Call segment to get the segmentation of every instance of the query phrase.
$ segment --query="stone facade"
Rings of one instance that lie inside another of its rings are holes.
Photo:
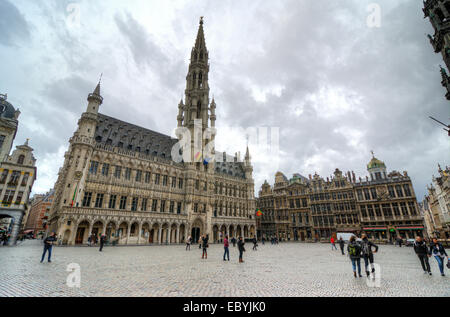
[[[208,234],[211,242],[219,241],[224,234],[249,238],[256,234],[255,207],[253,172],[248,149],[244,161],[240,161],[239,155],[232,156],[215,152],[214,143],[216,102],[209,99],[209,53],[206,47],[202,20],[201,19],[195,45],[192,50],[186,85],[185,98],[179,102],[177,139],[98,113],[103,102],[99,83],[93,93],[89,94],[87,110],[80,118],[77,131],[73,135],[55,186],[55,198],[50,212],[49,229],[62,237],[62,242],[69,245],[86,243],[88,236],[105,233],[110,241],[115,241],[120,244],[182,243],[191,235],[195,241],[203,234]],[[187,143],[191,153],[189,158],[187,149],[180,146],[182,133],[188,131],[194,140]],[[181,153],[183,160],[173,157]],[[213,153],[213,157],[207,156],[207,152]],[[199,149],[197,140],[201,140]],[[194,138],[199,133],[200,139]]]
[[[429,18],[435,32],[434,35],[428,35],[430,42],[436,53],[441,53],[448,70],[450,67],[450,0],[425,0],[423,9],[425,16]],[[450,79],[445,69],[441,66],[442,86],[447,89],[446,98],[450,101]]]
[[[17,239],[25,212],[26,212],[30,194],[36,177],[36,161],[33,155],[33,150],[28,144],[28,139],[23,145],[17,146],[10,156],[11,149],[15,138],[18,126],[18,118],[21,112],[15,109],[7,100],[7,95],[0,95],[0,204],[0,229],[5,230],[10,235],[9,244],[14,245]]]
[[[337,168],[333,176],[324,179],[316,174],[307,178],[296,173],[292,179],[287,178],[280,172],[276,173],[273,189],[267,181],[263,184],[257,200],[257,207],[262,211],[260,232],[264,236],[271,236],[275,235],[284,240],[317,241],[326,241],[339,232],[360,234],[364,232],[374,239],[386,241],[392,240],[398,237],[411,238],[418,234],[423,234],[423,219],[420,214],[411,181],[406,172],[402,174],[395,171],[387,174],[385,164],[374,157],[368,165],[369,176],[364,180],[357,181],[354,172],[343,173]]]
[[[428,188],[428,194],[425,198],[427,206],[427,213],[431,234],[441,239],[450,239],[450,182],[449,176],[450,174],[450,168],[446,167],[444,171],[439,165],[438,173],[439,171],[439,177],[433,177],[433,182]]]

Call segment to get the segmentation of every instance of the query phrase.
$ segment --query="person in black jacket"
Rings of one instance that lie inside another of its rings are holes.
[[[345,255],[344,250],[345,246],[345,242],[342,237],[340,237],[339,242],[340,247],[342,255]]]
[[[442,244],[438,242],[437,238],[433,238],[433,241],[430,246],[430,255],[434,256],[438,264],[439,269],[441,274],[441,276],[445,276],[444,271],[444,258],[446,257],[448,261],[448,255],[445,250],[445,249]]]
[[[414,244],[414,250],[418,257],[420,261],[425,274],[427,274],[432,275],[428,258],[429,256],[429,251],[425,241],[419,236],[417,236],[415,241]]]
[[[369,241],[367,235],[363,234],[362,237],[361,246],[362,256],[364,260],[365,265],[365,269],[367,277],[369,277],[370,273],[368,269],[369,262],[370,262],[372,270],[370,271],[375,274],[375,269],[374,264],[373,266],[374,260],[373,253],[376,253],[378,250],[378,246],[373,243],[373,242]],[[372,248],[375,248],[375,251],[372,251]]]
[[[207,259],[207,248],[209,247],[208,242],[208,237],[207,235],[203,235],[201,242],[202,242],[202,259]]]
[[[44,239],[44,249],[40,263],[41,261],[41,264],[44,260],[45,256],[48,250],[48,261],[50,264],[51,260],[52,249],[53,243],[57,240],[56,237],[56,233],[52,231],[51,235]]]
[[[245,252],[245,248],[244,247],[245,243],[242,238],[243,237],[239,237],[238,243],[239,257],[239,263],[243,263],[244,262],[243,259],[243,252]]]
[[[106,237],[103,233],[100,238],[100,247],[99,251],[102,252],[103,247],[106,241]]]

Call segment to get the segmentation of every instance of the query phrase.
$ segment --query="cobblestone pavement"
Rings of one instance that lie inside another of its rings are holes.
[[[208,260],[201,260],[201,250],[194,246],[190,252],[186,252],[184,246],[112,247],[106,247],[102,253],[95,247],[53,247],[52,263],[39,263],[42,250],[41,241],[27,241],[16,247],[0,247],[0,296],[182,296],[256,297],[291,296],[295,297],[308,296],[450,296],[450,278],[440,276],[435,259],[430,259],[433,276],[424,275],[419,262],[412,248],[388,246],[382,246],[374,258],[381,268],[381,276],[380,287],[368,287],[365,278],[354,279],[349,257],[341,255],[339,251],[332,251],[329,244],[310,244],[288,243],[277,245],[260,245],[258,251],[252,251],[251,245],[247,242],[247,251],[244,255],[245,264],[238,264],[238,253],[236,248],[230,247],[231,262],[222,261],[223,249],[220,245],[210,245]],[[71,263],[78,263],[81,268],[81,288],[70,288],[65,284],[68,275],[67,266]]]

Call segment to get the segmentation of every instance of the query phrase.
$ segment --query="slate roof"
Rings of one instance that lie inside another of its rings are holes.
[[[148,155],[156,156],[167,159],[171,159],[171,152],[172,148],[178,141],[178,139],[144,128],[120,120],[103,114],[98,113],[98,121],[95,133],[95,139],[97,143],[103,144],[128,150],[136,151]],[[238,177],[245,178],[245,174],[242,163],[237,163],[233,162],[215,162],[215,173]]]
[[[98,113],[98,122],[95,134],[95,140],[99,143],[134,151],[149,155],[170,159],[171,157],[171,150],[174,144],[178,143],[178,140],[166,135],[144,128]]]

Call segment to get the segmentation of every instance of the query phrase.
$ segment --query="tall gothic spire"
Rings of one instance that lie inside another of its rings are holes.
[[[185,102],[185,110],[183,114],[183,120],[182,125],[186,127],[193,128],[194,126],[194,120],[201,119],[203,129],[208,127],[209,116],[208,112],[209,100],[209,86],[208,82],[209,68],[208,57],[209,53],[206,47],[205,37],[203,27],[203,17],[201,17],[195,45],[192,49],[190,62],[188,72],[186,79]]]
[[[196,40],[195,47],[194,49],[200,51],[201,49],[205,49],[206,51],[206,45],[203,27],[203,17],[201,17],[200,20],[199,27]]]

